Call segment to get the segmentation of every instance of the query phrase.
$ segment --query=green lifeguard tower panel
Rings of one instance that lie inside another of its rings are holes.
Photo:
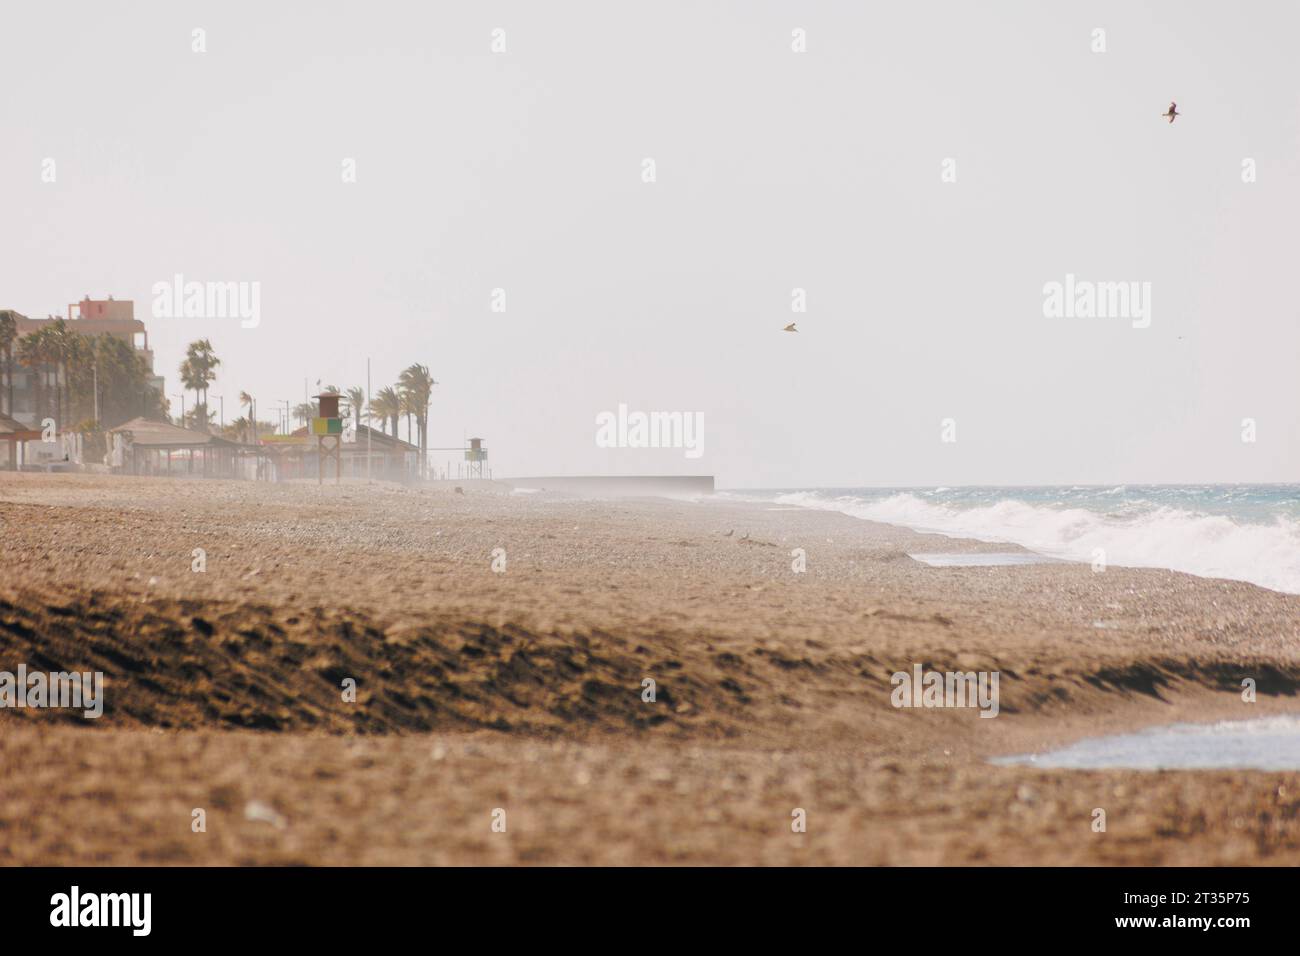
[[[318,438],[318,483],[323,483],[325,461],[326,457],[332,457],[335,463],[336,483],[341,480],[341,448],[343,425],[339,410],[340,395],[336,393],[323,393],[316,396],[319,410],[318,417],[313,418],[311,432]]]

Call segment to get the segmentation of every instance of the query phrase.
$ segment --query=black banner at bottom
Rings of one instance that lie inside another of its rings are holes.
[[[36,868],[0,870],[5,943],[76,936],[135,942],[284,940],[293,942],[402,939],[431,930],[486,931],[493,945],[513,937],[535,943],[555,936],[614,944],[646,934],[663,942],[674,928],[687,932],[693,942],[711,939],[730,945],[749,939],[771,943],[775,934],[788,933],[806,943],[886,929],[949,942],[988,932],[1055,931],[1064,939],[1099,936],[1185,939],[1193,934],[1227,944],[1259,929],[1276,932],[1291,925],[1294,871],[1275,869],[1101,869],[1005,868],[961,869],[423,869]]]

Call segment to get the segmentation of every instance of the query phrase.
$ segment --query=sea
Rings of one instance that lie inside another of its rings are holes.
[[[782,489],[723,493],[729,497],[840,512],[855,517],[949,536],[1016,544],[1046,557],[1092,563],[1101,552],[1107,565],[1165,568],[1200,576],[1244,581],[1281,592],[1300,593],[1300,484],[1078,486]]]
[[[1300,769],[1300,716],[1283,714],[1261,718],[1200,724],[1183,723],[1150,728],[1134,733],[1086,739],[1056,751],[994,758],[991,762],[1002,765],[1024,765],[1048,768],[1084,769],[1123,768],[1146,770],[1229,768],[1275,771]]]

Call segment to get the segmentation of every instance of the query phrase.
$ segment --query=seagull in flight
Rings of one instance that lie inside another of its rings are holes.
[[[783,331],[788,332],[798,332],[796,327],[796,323],[792,322],[783,328]]]
[[[1176,106],[1176,102],[1171,101],[1170,105],[1166,113],[1160,115],[1163,117],[1167,117],[1170,124],[1172,124],[1179,114]]]

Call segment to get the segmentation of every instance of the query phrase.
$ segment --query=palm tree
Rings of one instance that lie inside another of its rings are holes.
[[[91,430],[96,429],[95,413],[97,405],[96,384],[96,355],[93,341],[80,333],[70,331],[66,337],[64,362],[68,394],[68,419],[74,422],[85,421]]]
[[[216,413],[208,410],[206,403],[200,403],[185,411],[185,420],[181,425],[194,428],[195,430],[207,432],[214,423]]]
[[[62,431],[63,407],[63,398],[60,374],[63,352],[63,343],[60,335],[53,325],[49,324],[44,328],[46,343],[45,347],[48,382],[52,390],[54,399],[54,418],[59,424],[59,430]]]
[[[39,364],[40,336],[39,330],[17,340],[16,359],[18,363],[34,372],[29,377],[31,382],[30,389],[32,394],[31,403],[31,410],[39,420],[41,408],[41,383],[40,376],[34,373]]]
[[[90,358],[97,373],[100,397],[99,408],[101,425],[111,428],[138,416],[151,417],[164,412],[162,395],[149,383],[150,371],[144,358],[127,342],[108,334],[95,336],[89,343],[94,356]]]
[[[240,442],[247,442],[252,423],[247,417],[239,417],[226,425],[223,433],[223,437],[236,440]]]
[[[378,415],[387,427],[391,421],[391,434],[393,438],[397,438],[397,431],[398,421],[402,412],[400,399],[394,388],[387,386],[379,390],[372,402],[370,410],[372,415]]]
[[[407,432],[407,442],[414,445],[414,432],[412,420],[416,410],[409,393],[402,389],[399,384],[398,391],[398,397],[401,414],[405,417]]]
[[[354,386],[347,389],[346,393],[351,409],[355,428],[359,431],[361,424],[361,420],[365,407],[365,390],[358,386]]]
[[[75,332],[69,329],[64,318],[54,318],[46,328],[49,344],[49,358],[54,366],[54,383],[56,403],[56,419],[59,423],[59,430],[64,431],[65,412],[69,427],[74,417],[71,405],[71,366],[76,350],[75,339],[79,337]]]
[[[241,391],[238,399],[240,406],[248,406],[248,415],[246,420],[250,426],[251,432],[251,439],[253,443],[257,443],[257,434],[255,413],[254,406],[254,399],[245,391]]]
[[[90,392],[91,351],[87,349],[85,339],[77,330],[68,328],[68,320],[56,319],[49,323],[49,340],[52,344],[52,354],[55,361],[55,396],[59,399],[60,413],[68,423],[70,429],[77,418],[77,411],[73,406],[73,384],[81,385],[82,394]]]
[[[185,387],[195,391],[197,405],[202,404],[206,409],[208,387],[216,377],[216,369],[221,363],[208,339],[193,341],[187,348],[186,357],[180,368],[181,377]]]
[[[20,362],[32,371],[33,383],[33,411],[37,422],[44,418],[48,409],[45,392],[51,348],[47,329],[43,327],[18,340],[18,357]]]
[[[312,418],[317,417],[317,404],[308,402],[310,403],[301,403],[294,407],[293,412],[294,417],[302,421],[304,427],[307,426]]]
[[[15,315],[12,310],[0,310],[0,354],[4,360],[5,382],[7,386],[7,399],[6,410],[8,414],[13,415],[13,369],[14,357],[13,350],[15,341],[17,337],[17,327]]]
[[[202,385],[197,368],[190,358],[185,358],[178,369],[183,388],[195,391],[195,404],[198,404]],[[184,427],[186,422],[182,421],[180,426]]]
[[[428,411],[431,401],[431,388],[438,383],[432,379],[427,366],[416,363],[401,372],[399,381],[403,396],[415,414],[419,430],[419,446],[421,454],[421,474],[426,471]]]

